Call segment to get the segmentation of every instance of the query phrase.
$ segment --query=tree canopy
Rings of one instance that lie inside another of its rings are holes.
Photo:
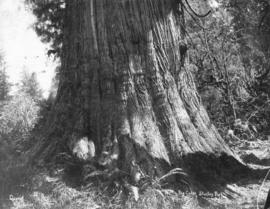
[[[65,0],[54,0],[44,1],[26,0],[26,1],[32,10],[37,19],[36,23],[34,24],[34,28],[39,36],[40,36],[42,41],[46,42],[51,44],[51,48],[48,52],[48,55],[54,55],[59,56],[61,52],[62,43],[63,39],[63,31],[65,4]]]

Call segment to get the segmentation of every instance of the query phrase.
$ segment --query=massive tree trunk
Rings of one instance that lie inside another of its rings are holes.
[[[200,101],[191,73],[184,67],[185,39],[183,29],[185,23],[182,8],[178,1],[172,0],[68,0],[66,6],[66,12],[63,49],[59,88],[53,110],[47,122],[45,141],[39,151],[49,156],[56,152],[57,148],[72,144],[74,140],[86,136],[94,142],[98,159],[108,143],[117,139],[120,150],[118,165],[120,169],[129,172],[135,161],[145,173],[151,175],[160,175],[170,168],[181,166],[191,173],[206,180],[209,176],[214,177],[220,176],[230,178],[233,174],[232,169],[240,165],[213,125]]]

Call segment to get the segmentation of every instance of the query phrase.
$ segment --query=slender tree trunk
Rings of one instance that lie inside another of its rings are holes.
[[[74,139],[84,135],[93,141],[99,158],[106,144],[116,138],[120,148],[120,157],[117,165],[123,170],[130,173],[130,165],[135,161],[144,172],[153,175],[160,175],[170,168],[181,166],[195,175],[205,177],[226,176],[233,167],[240,165],[209,119],[207,114],[199,99],[191,73],[184,69],[181,49],[184,43],[183,28],[183,14],[179,4],[173,0],[68,0],[66,6],[66,17],[61,71],[59,88],[53,111],[48,120],[46,139],[39,151],[49,156],[56,152],[59,147],[64,146]]]

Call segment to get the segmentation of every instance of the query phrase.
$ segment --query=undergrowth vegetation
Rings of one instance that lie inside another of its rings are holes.
[[[249,140],[253,140],[258,138],[266,140],[265,135],[269,135],[269,112],[270,108],[269,97],[269,43],[265,40],[269,35],[269,23],[267,22],[269,15],[264,9],[267,5],[262,1],[256,0],[247,5],[244,1],[217,1],[219,6],[215,8],[211,15],[203,19],[195,19],[188,16],[187,21],[187,40],[189,48],[186,66],[193,73],[197,83],[197,87],[204,105],[211,119],[219,130],[223,137],[227,137],[228,131],[233,131],[237,137]],[[235,125],[240,120],[246,127],[244,131],[239,131]],[[257,27],[260,23],[264,27]],[[264,14],[266,18],[261,19]]]
[[[149,188],[143,193],[138,201],[135,201],[133,197],[129,197],[124,202],[119,198],[114,198],[104,195],[104,192],[98,188],[92,187],[92,189],[87,191],[79,191],[75,189],[68,187],[64,184],[60,183],[52,189],[50,194],[43,193],[38,191],[33,192],[29,195],[27,197],[23,196],[14,197],[13,195],[8,198],[11,200],[12,209],[61,209],[95,209],[99,208],[110,209],[114,208],[139,209],[151,209],[166,208],[170,209],[183,208],[191,209],[200,208],[196,199],[196,194],[184,195],[176,192],[172,190],[168,190],[156,189]]]
[[[0,114],[0,194],[1,198],[6,198],[6,195],[15,193],[20,191],[24,191],[28,186],[31,180],[30,176],[34,173],[27,165],[27,159],[25,155],[26,148],[31,141],[31,132],[38,120],[39,116],[39,107],[35,101],[30,97],[26,95],[18,95],[14,97],[4,105],[1,113]]]
[[[25,76],[22,80],[23,85],[21,85],[20,89],[12,95],[9,95],[9,92],[6,92],[6,96],[3,96],[4,99],[0,100],[0,203],[5,202],[9,195],[13,194],[14,195],[27,191],[30,187],[31,183],[31,176],[35,173],[33,169],[27,165],[28,159],[26,153],[28,149],[34,142],[32,136],[32,132],[41,117],[40,111],[41,109],[41,100],[37,99],[35,92],[39,91],[39,86],[34,87],[31,95],[24,89],[29,89],[28,87],[32,86],[36,81],[32,79],[33,83],[25,82],[29,78]],[[4,85],[9,85],[7,81]],[[6,89],[6,86],[1,86]]]

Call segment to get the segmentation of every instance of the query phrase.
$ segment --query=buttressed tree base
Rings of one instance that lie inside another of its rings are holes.
[[[97,162],[110,143],[117,142],[119,150],[117,158],[117,166],[126,173],[130,173],[134,164],[138,165],[142,172],[151,176],[162,175],[172,168],[181,167],[196,178],[207,184],[219,180],[231,179],[235,175],[246,169],[228,147],[210,120],[200,101],[191,73],[185,66],[185,24],[183,4],[175,0],[82,0],[78,1],[67,1],[64,28],[63,52],[61,56],[62,63],[59,87],[55,103],[51,114],[47,120],[45,137],[39,148],[38,154],[48,159],[64,147],[72,147],[75,141],[87,136],[95,145]]]

